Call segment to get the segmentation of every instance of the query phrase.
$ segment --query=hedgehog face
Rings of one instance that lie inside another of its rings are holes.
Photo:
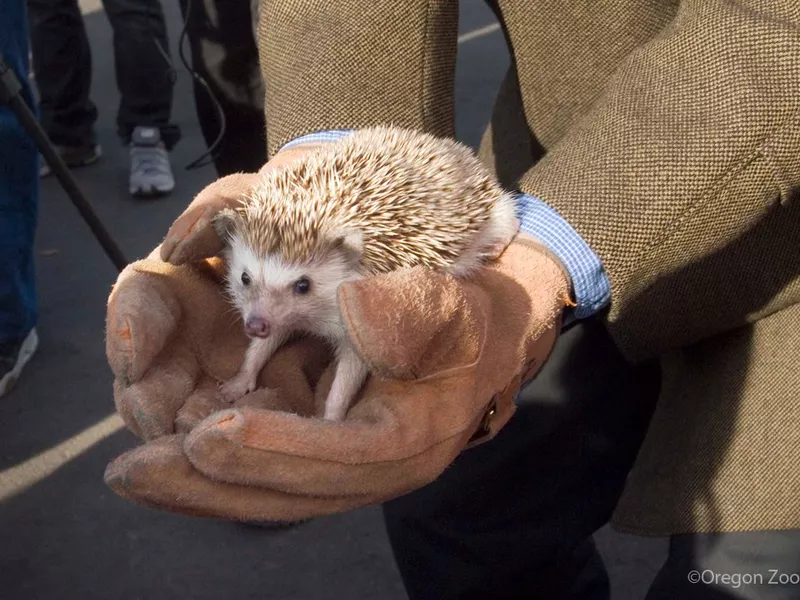
[[[341,334],[342,329],[337,302],[337,289],[342,283],[360,278],[348,253],[334,249],[325,255],[303,263],[293,263],[286,260],[278,253],[261,256],[235,235],[230,238],[228,253],[229,268],[227,284],[229,295],[242,316],[247,334],[252,337],[265,337],[277,331],[304,331],[334,339]]]

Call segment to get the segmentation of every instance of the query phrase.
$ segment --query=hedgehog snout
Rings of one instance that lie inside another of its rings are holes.
[[[268,337],[270,333],[270,325],[266,320],[261,317],[255,316],[249,316],[245,323],[245,332],[248,336],[262,338]]]

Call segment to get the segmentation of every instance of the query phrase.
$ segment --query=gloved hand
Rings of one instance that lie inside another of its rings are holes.
[[[108,303],[107,356],[115,376],[115,402],[128,427],[147,443],[111,461],[104,477],[112,489],[123,497],[156,508],[193,515],[245,520],[295,521],[385,501],[430,483],[467,447],[490,440],[513,415],[515,394],[543,365],[555,341],[569,288],[567,276],[554,258],[532,239],[520,234],[497,261],[467,282],[421,267],[373,277],[340,287],[339,302],[352,341],[373,372],[343,423],[318,419],[333,377],[328,348],[310,338],[290,343],[276,354],[260,375],[260,389],[230,406],[223,403],[215,384],[236,373],[247,344],[241,324],[222,296],[222,261],[208,257],[216,246],[207,226],[213,213],[254,181],[242,175],[237,189],[209,186],[176,222],[163,245],[149,257],[128,267],[120,276]],[[181,265],[165,263],[159,257],[172,259]]]

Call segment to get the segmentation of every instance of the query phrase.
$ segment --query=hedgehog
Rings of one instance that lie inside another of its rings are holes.
[[[344,283],[407,268],[422,267],[443,271],[457,278],[468,278],[487,262],[499,257],[519,229],[513,194],[504,189],[468,146],[451,139],[393,126],[366,128],[316,148],[296,161],[265,172],[256,185],[235,205],[218,213],[212,225],[224,244],[227,294],[240,314],[250,342],[240,371],[219,386],[224,400],[231,403],[255,389],[258,374],[277,349],[296,333],[322,337],[332,345],[336,362],[334,379],[324,409],[324,419],[342,420],[370,373],[350,342],[338,307],[337,290]]]

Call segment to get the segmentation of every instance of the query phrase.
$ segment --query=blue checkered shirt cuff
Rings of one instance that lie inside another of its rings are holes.
[[[519,194],[517,205],[517,215],[520,221],[520,230],[536,238],[558,257],[571,277],[573,289],[574,300],[577,305],[570,313],[571,320],[590,317],[608,304],[610,300],[610,284],[600,259],[573,228],[552,208],[542,201],[527,194]]]
[[[333,142],[338,140],[353,132],[353,130],[340,129],[342,130],[331,130],[315,132],[300,136],[290,141],[282,146],[281,151],[301,144],[310,143]]]

